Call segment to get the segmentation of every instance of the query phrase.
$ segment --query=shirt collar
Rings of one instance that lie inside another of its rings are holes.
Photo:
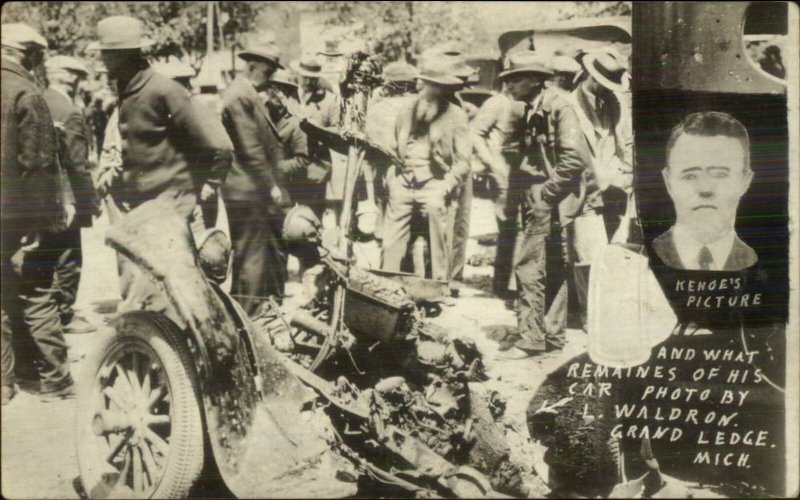
[[[323,89],[317,89],[309,93],[304,93],[302,89],[298,88],[298,95],[299,101],[305,105],[309,104],[313,102],[320,102],[324,99],[326,95],[326,91]]]
[[[126,97],[140,90],[150,79],[154,73],[153,69],[149,65],[136,73],[127,84],[124,90],[120,91],[120,97]]]
[[[685,227],[679,224],[674,225],[673,235],[674,243],[684,268],[691,270],[700,270],[699,259],[700,252],[704,246],[708,248],[712,255],[713,261],[710,265],[710,270],[722,270],[726,263],[731,252],[735,238],[735,231],[731,230],[724,235],[713,242],[709,243],[704,243],[697,241]]]

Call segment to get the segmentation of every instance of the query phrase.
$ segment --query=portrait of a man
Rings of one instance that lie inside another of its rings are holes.
[[[664,263],[673,268],[691,270],[736,271],[748,268],[759,260],[755,251],[739,238],[734,227],[740,200],[750,186],[753,176],[750,164],[750,144],[747,130],[738,120],[729,114],[718,112],[700,112],[688,115],[673,129],[667,143],[666,162],[662,175],[676,212],[676,224],[653,241],[654,250]]]

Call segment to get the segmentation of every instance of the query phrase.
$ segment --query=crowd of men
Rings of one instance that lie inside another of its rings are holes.
[[[336,228],[344,205],[346,159],[303,131],[302,119],[334,132],[342,126],[343,105],[333,83],[325,80],[318,55],[336,57],[342,54],[306,55],[284,66],[280,49],[272,43],[257,43],[238,53],[246,68],[222,93],[216,107],[191,92],[192,67],[150,64],[143,50],[148,44],[138,20],[118,15],[99,22],[95,44],[110,86],[84,110],[76,98],[78,84],[90,73],[80,60],[60,55],[46,60],[47,90],[33,78],[43,63],[47,42],[26,24],[2,25],[2,260],[3,288],[2,359],[3,405],[13,397],[16,383],[30,385],[49,401],[73,394],[63,333],[92,330],[72,312],[81,271],[81,232],[104,207],[112,220],[149,202],[184,216],[195,235],[217,223],[221,198],[226,211],[233,250],[232,294],[249,314],[256,314],[266,299],[281,300],[288,275],[285,218],[299,206],[322,229]],[[498,77],[503,87],[478,108],[460,97],[477,75],[456,44],[444,44],[419,55],[417,68],[402,60],[383,68],[383,84],[369,99],[365,134],[395,158],[391,163],[374,166],[375,175],[368,179],[375,216],[372,240],[380,249],[377,265],[388,271],[412,270],[451,284],[462,280],[472,201],[472,165],[476,157],[488,170],[497,188],[495,212],[499,231],[493,286],[497,296],[517,298],[519,340],[503,356],[516,360],[563,346],[569,289],[575,288],[585,322],[587,276],[598,248],[622,231],[631,182],[631,134],[629,113],[620,95],[628,91],[627,59],[609,46],[572,57],[525,51],[510,52]],[[126,271],[121,258],[120,273],[123,300],[141,293],[141,277]],[[414,250],[423,235],[429,262],[418,262]]]

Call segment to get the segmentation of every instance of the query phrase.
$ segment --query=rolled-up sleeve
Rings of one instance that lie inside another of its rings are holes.
[[[181,136],[187,148],[187,155],[191,160],[194,178],[218,188],[223,184],[232,164],[233,146],[224,128],[214,114],[199,105],[192,102],[188,94],[178,91],[166,93],[167,107],[176,130]]]

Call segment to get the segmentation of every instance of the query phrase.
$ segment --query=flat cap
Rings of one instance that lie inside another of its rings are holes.
[[[83,74],[85,76],[89,74],[88,68],[79,60],[73,57],[62,55],[59,55],[49,58],[45,62],[45,66],[48,71],[59,70],[65,70]]]
[[[39,49],[47,49],[47,40],[35,30],[26,24],[22,23],[7,23],[1,25],[0,30],[2,34],[0,37],[2,45],[20,50]]]

